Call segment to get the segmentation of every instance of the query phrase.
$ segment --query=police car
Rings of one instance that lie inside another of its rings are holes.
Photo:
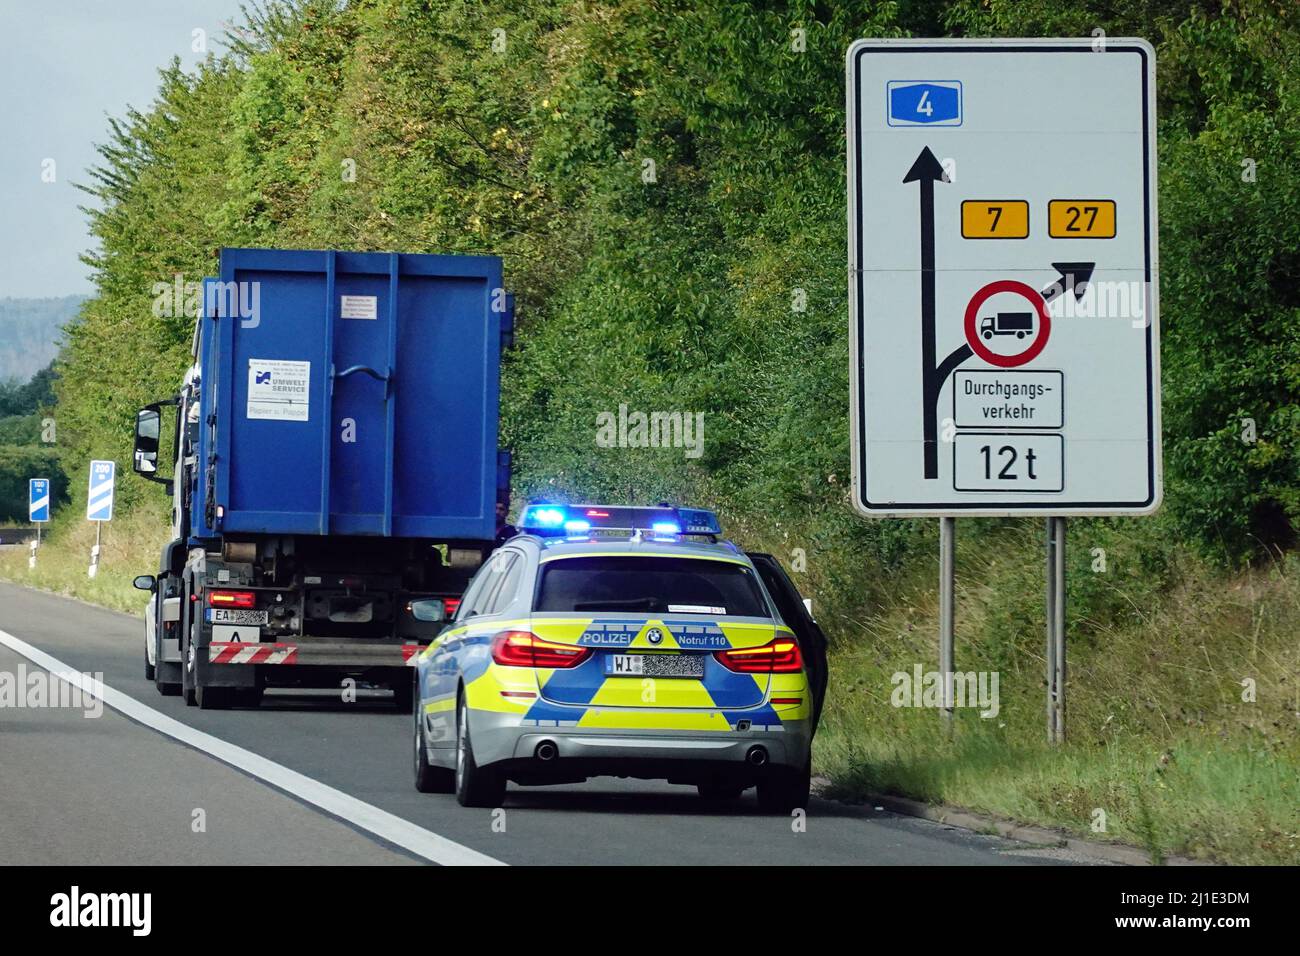
[[[771,555],[747,554],[721,539],[716,515],[695,509],[536,504],[526,507],[517,534],[499,547],[474,576],[449,626],[414,661],[417,688],[413,738],[416,789],[425,792],[455,792],[463,806],[499,806],[508,780],[526,786],[578,782],[603,774],[694,784],[707,800],[733,799],[755,785],[761,808],[782,812],[807,805],[811,742],[825,684],[824,639],[788,578]],[[441,620],[444,608],[437,600],[413,601],[412,612],[426,620]]]

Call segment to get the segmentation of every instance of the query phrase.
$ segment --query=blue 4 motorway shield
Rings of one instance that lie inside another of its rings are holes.
[[[911,125],[936,126],[960,126],[962,122],[961,83],[957,81],[890,81],[887,86],[888,108],[888,122],[890,126]]]
[[[50,485],[48,479],[29,479],[29,520],[33,522],[48,522],[50,518]]]

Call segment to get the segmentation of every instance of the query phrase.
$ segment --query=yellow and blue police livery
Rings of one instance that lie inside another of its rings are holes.
[[[424,792],[453,791],[464,806],[498,806],[509,780],[525,786],[579,781],[611,774],[695,785],[706,799],[731,799],[755,785],[762,807],[783,812],[807,802],[812,732],[821,697],[807,671],[800,637],[784,619],[805,610],[788,580],[767,555],[750,556],[723,540],[713,513],[691,509],[548,504],[527,506],[520,520],[521,532],[498,548],[474,576],[450,625],[415,659],[417,692],[414,737],[416,787]],[[437,615],[435,601],[415,612]]]

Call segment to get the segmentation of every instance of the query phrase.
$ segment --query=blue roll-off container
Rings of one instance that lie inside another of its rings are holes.
[[[199,538],[228,534],[366,535],[450,540],[494,538],[498,475],[499,370],[502,333],[512,325],[498,257],[225,248],[220,253],[220,279],[206,281],[199,342],[201,369],[201,424],[194,535]]]

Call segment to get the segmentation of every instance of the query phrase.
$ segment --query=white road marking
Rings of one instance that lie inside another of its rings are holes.
[[[0,629],[0,643],[132,720],[197,749],[332,815],[418,856],[442,865],[505,865],[500,861],[471,849],[243,748],[193,728],[79,672],[43,651]]]

